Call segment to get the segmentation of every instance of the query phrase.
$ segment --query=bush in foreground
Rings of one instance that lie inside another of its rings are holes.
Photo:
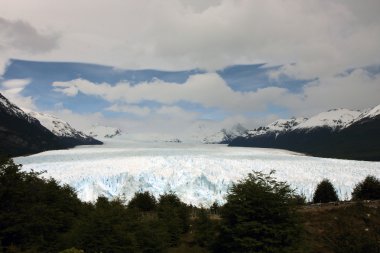
[[[375,200],[380,199],[380,180],[374,177],[369,175],[361,182],[356,185],[353,191],[352,196],[353,200]]]
[[[272,176],[273,172],[268,175],[258,172],[254,172],[245,179],[233,185],[227,197],[227,202],[221,211],[222,220],[218,237],[215,244],[214,252],[291,252],[296,246],[300,233],[301,229],[298,222],[298,216],[295,209],[294,193],[286,183],[276,181]]]
[[[327,179],[324,179],[318,184],[316,189],[314,193],[313,199],[313,203],[323,203],[334,202],[339,200],[335,189],[331,182]]]

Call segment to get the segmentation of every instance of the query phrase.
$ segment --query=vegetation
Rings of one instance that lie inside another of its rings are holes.
[[[373,200],[380,199],[380,180],[373,176],[368,175],[362,182],[361,182],[356,185],[354,189],[352,194],[352,198],[355,200]]]
[[[128,204],[128,207],[131,208],[136,208],[138,211],[147,212],[156,210],[157,202],[154,196],[148,192],[137,192]]]
[[[327,179],[324,179],[318,184],[313,197],[313,203],[324,203],[337,201],[339,200],[335,189],[331,182]]]
[[[94,203],[84,203],[79,200],[74,190],[67,185],[61,186],[54,180],[41,178],[41,174],[34,172],[24,172],[11,160],[2,158],[0,168],[0,252],[81,252],[81,249],[85,252],[166,252],[170,246],[178,244],[181,235],[189,229],[189,209],[177,196],[171,193],[160,196],[158,203],[150,193],[137,193],[127,207],[119,200],[108,200],[102,196]]]
[[[315,206],[300,211],[300,215],[304,221],[304,230],[302,248],[299,252],[306,253],[360,253],[364,252],[369,253],[376,253],[380,252],[380,212],[378,211],[380,207],[380,203],[359,203],[354,204],[328,205]]]
[[[227,202],[221,210],[221,216],[222,220],[218,237],[216,241],[214,251],[217,252],[292,252],[296,244],[300,234],[300,228],[295,208],[294,193],[287,184],[283,182],[278,182],[273,178],[271,174],[267,175],[256,171],[255,173],[249,174],[247,178],[233,185],[227,197]]]

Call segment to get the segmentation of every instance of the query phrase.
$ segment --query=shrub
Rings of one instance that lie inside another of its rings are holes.
[[[369,175],[361,182],[356,185],[354,189],[352,194],[352,198],[355,200],[371,200],[380,199],[380,180],[374,177]]]
[[[293,192],[286,183],[276,181],[272,176],[273,171],[269,175],[258,172],[254,172],[245,179],[232,186],[227,196],[227,202],[221,210],[221,215],[222,219],[218,238],[216,240],[214,251],[217,252],[291,252],[295,247],[299,238],[300,232],[300,228],[297,214],[295,208],[294,196]]]
[[[324,203],[337,201],[339,200],[335,189],[331,182],[327,179],[323,179],[317,186],[317,187],[314,193],[313,199],[313,203]]]

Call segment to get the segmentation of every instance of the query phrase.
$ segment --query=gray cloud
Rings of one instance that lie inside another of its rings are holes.
[[[0,14],[5,13],[9,18],[16,19],[24,17],[37,27],[46,27],[47,24],[62,33],[59,50],[54,50],[42,59],[53,60],[91,62],[129,68],[187,69],[196,67],[214,69],[237,63],[249,63],[266,62],[272,64],[285,64],[293,62],[297,63],[291,72],[299,77],[316,77],[333,75],[351,67],[357,67],[380,63],[379,43],[380,39],[380,24],[378,12],[378,0],[350,1],[333,0],[329,1],[309,0],[278,1],[274,0],[256,0],[206,1],[174,0],[160,1],[156,0],[122,1],[84,0],[51,1],[39,0],[28,2],[21,0],[0,0],[7,5],[7,12],[0,10]],[[83,12],[90,5],[91,11]]]
[[[45,34],[41,33],[35,28],[30,24],[26,22],[21,20],[13,21],[5,19],[0,17],[0,40],[1,38],[0,50],[4,50],[15,49],[21,51],[30,53],[35,54],[48,52],[58,47],[58,38],[59,38],[57,34]]]

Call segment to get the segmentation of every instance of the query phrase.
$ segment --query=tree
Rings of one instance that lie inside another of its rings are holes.
[[[373,176],[369,175],[361,182],[356,185],[354,189],[352,194],[352,198],[355,200],[373,200],[380,199],[380,180]]]
[[[170,192],[171,193],[166,193],[160,196],[158,203],[158,211],[157,209],[159,219],[163,221],[166,224],[168,233],[170,237],[170,243],[172,246],[177,244],[179,240],[181,234],[187,232],[189,228],[190,218],[190,210],[174,193]]]
[[[324,179],[318,184],[313,197],[313,203],[325,203],[337,201],[339,200],[335,189],[331,182],[327,179]]]
[[[203,209],[200,209],[194,222],[194,238],[196,242],[199,246],[209,248],[212,244],[215,239],[216,230],[215,227],[216,227],[209,217],[209,215],[206,210],[202,208]]]
[[[59,237],[70,229],[76,218],[79,215],[82,205],[75,192],[72,188],[66,185],[61,187],[55,180],[51,179],[47,180],[39,177],[41,173],[21,171],[21,165],[17,165],[10,159],[1,158],[0,164],[0,237],[2,248],[17,247],[22,251],[26,249],[38,252],[58,252]]]
[[[135,208],[141,211],[145,212],[152,211],[156,208],[157,202],[154,196],[148,192],[146,191],[144,192],[136,192],[134,196],[128,204],[128,207],[131,208]]]
[[[276,181],[272,176],[273,172],[266,174],[259,172],[254,172],[249,174],[247,178],[235,184],[233,184],[227,196],[227,203],[221,208],[221,216],[222,220],[218,237],[216,240],[214,251],[217,252],[290,252],[296,245],[300,232],[300,228],[297,214],[295,210],[294,193],[286,183]]]

